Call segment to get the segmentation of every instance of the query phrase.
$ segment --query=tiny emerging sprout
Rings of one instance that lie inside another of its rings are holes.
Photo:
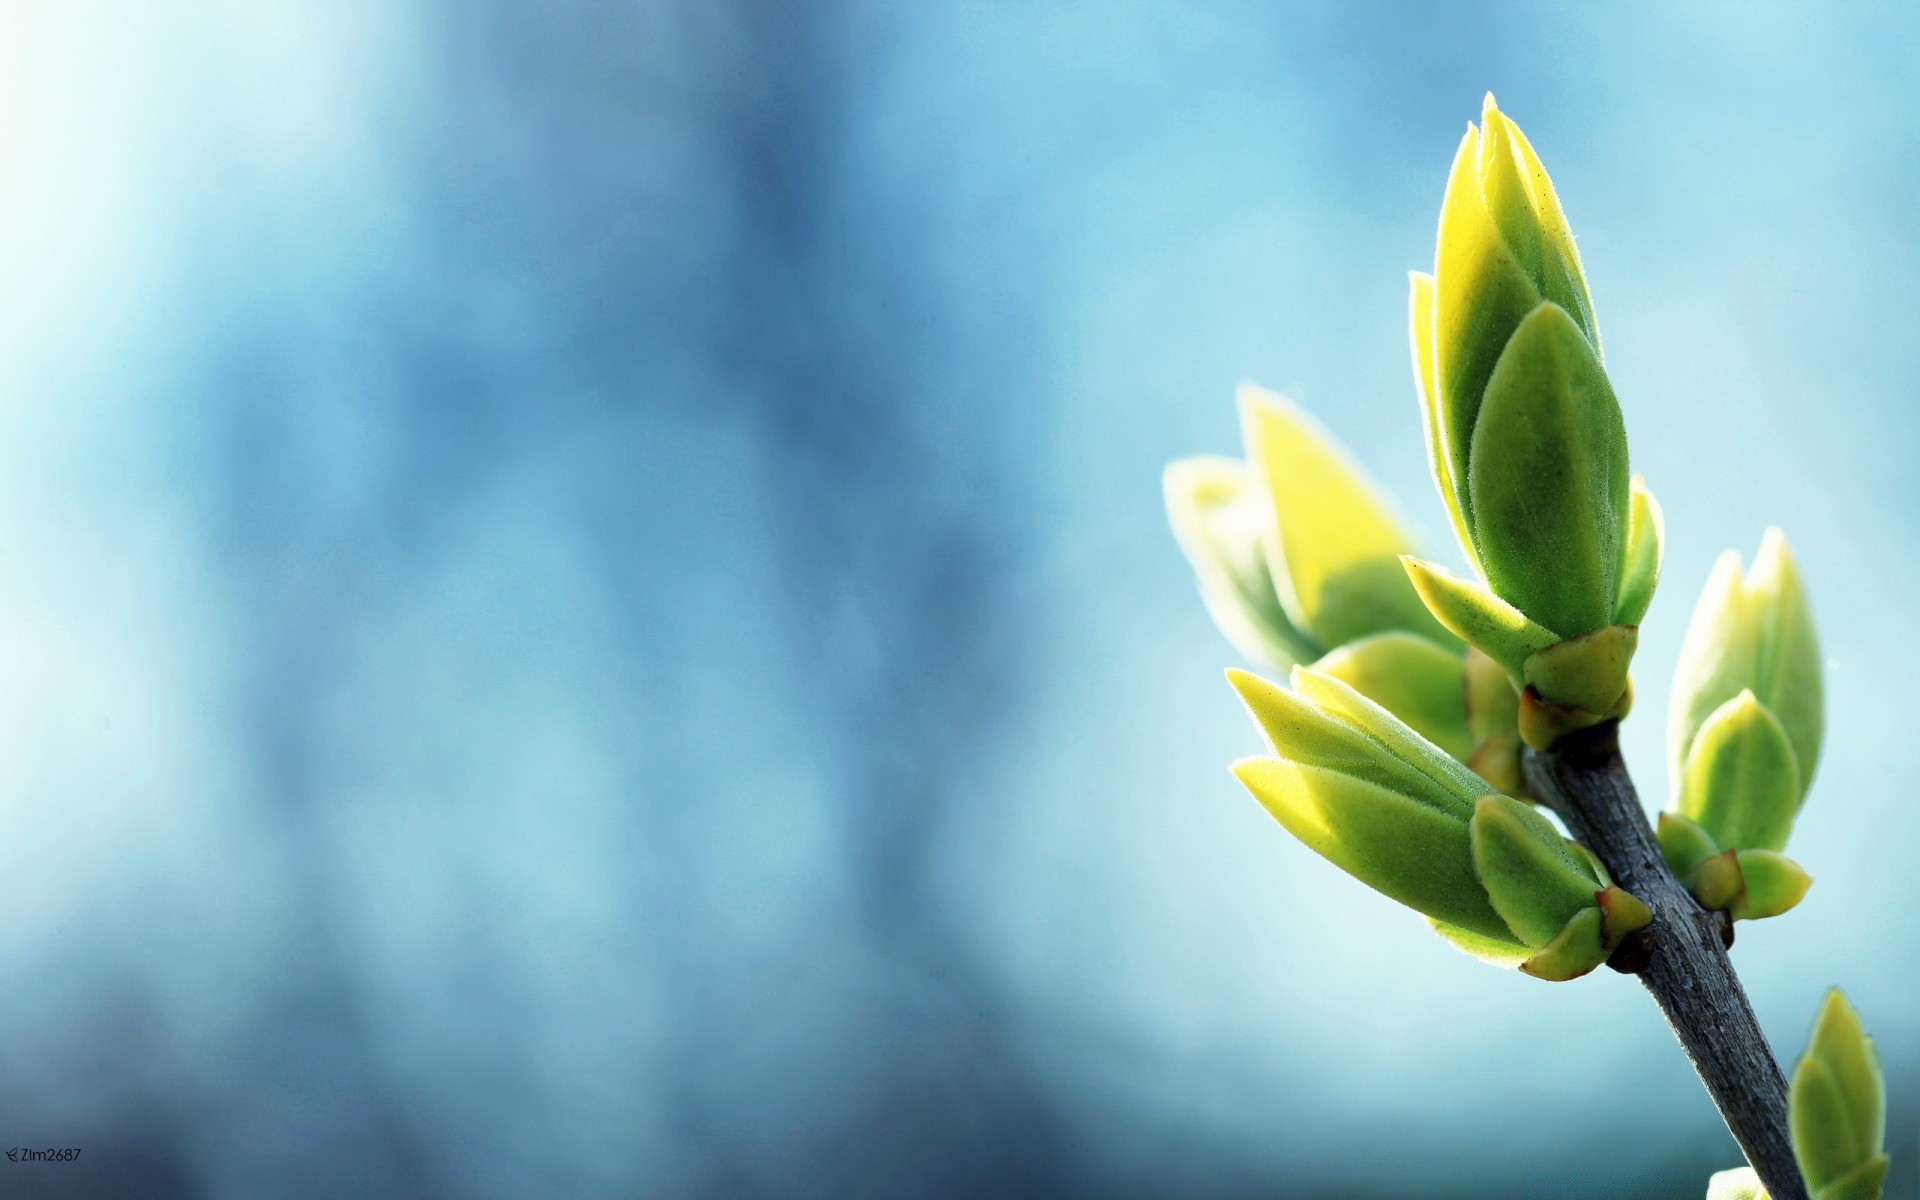
[[[1414,362],[1434,478],[1460,541],[1482,582],[1460,580],[1416,559],[1405,565],[1439,622],[1501,664],[1523,694],[1518,726],[1527,743],[1543,750],[1564,733],[1623,715],[1637,631],[1657,584],[1663,531],[1652,493],[1630,474],[1624,421],[1602,364],[1592,302],[1570,229],[1548,176],[1519,128],[1487,96],[1481,127],[1469,126],[1447,181],[1434,274],[1412,276],[1411,324]]]
[[[1823,716],[1820,655],[1811,616],[1790,550],[1777,528],[1767,531],[1750,572],[1744,572],[1738,555],[1730,551],[1717,562],[1689,626],[1674,681],[1669,732],[1677,790],[1673,808],[1661,816],[1660,840],[1670,864],[1703,904],[1749,920],[1779,914],[1798,904],[1812,880],[1782,853],[1810,784],[1821,745]]]
[[[1331,674],[1296,667],[1291,692],[1242,671],[1228,674],[1273,752],[1236,763],[1233,771],[1271,814],[1307,846],[1371,887],[1422,913],[1449,942],[1483,959],[1549,980],[1571,979],[1600,966],[1626,936],[1649,923],[1652,913],[1640,900],[1611,883],[1593,855],[1563,837],[1526,803],[1488,792],[1485,781],[1392,714]]]
[[[1876,1049],[1844,995],[1837,988],[1829,991],[1820,1009],[1806,1053],[1793,1071],[1789,1097],[1789,1115],[1795,1154],[1813,1200],[1879,1200],[1890,1162],[1885,1151],[1885,1084]]]

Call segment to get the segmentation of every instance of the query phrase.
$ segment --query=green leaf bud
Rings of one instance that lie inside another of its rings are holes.
[[[1603,366],[1592,304],[1570,229],[1547,174],[1524,136],[1488,96],[1479,128],[1469,126],[1448,178],[1433,276],[1412,274],[1409,307],[1415,372],[1432,471],[1456,531],[1485,587],[1469,585],[1425,564],[1408,563],[1409,575],[1439,622],[1501,664],[1519,687],[1531,683],[1549,708],[1522,727],[1528,744],[1616,716],[1635,642],[1630,633],[1608,633],[1604,640],[1620,661],[1602,663],[1591,646],[1568,652],[1566,663],[1541,662],[1536,680],[1527,678],[1526,659],[1558,643],[1638,625],[1650,604],[1659,573],[1663,534],[1657,502],[1630,474],[1624,420]]]
[[[1194,571],[1205,606],[1216,625],[1245,659],[1279,670],[1318,656],[1317,644],[1293,625],[1279,599],[1269,570],[1267,548],[1272,517],[1269,504],[1253,473],[1240,461],[1213,456],[1199,456],[1170,463],[1162,475],[1166,506],[1174,535]]]
[[[1780,915],[1798,905],[1812,885],[1812,878],[1802,867],[1782,854],[1762,849],[1723,849],[1703,827],[1670,810],[1659,815],[1658,839],[1669,865],[1703,907],[1727,912],[1734,920],[1755,920]]]
[[[1487,794],[1485,781],[1385,708],[1331,673],[1296,667],[1292,692],[1242,671],[1227,673],[1273,750],[1273,757],[1244,759],[1233,767],[1237,776],[1280,823],[1309,847],[1364,883],[1426,915],[1445,938],[1469,953],[1549,979],[1573,978],[1603,961],[1620,939],[1652,919],[1646,905],[1610,883],[1595,857],[1563,837],[1531,807],[1509,797]]]
[[[1885,1084],[1877,1053],[1856,1014],[1839,989],[1831,989],[1821,1006],[1807,1051],[1794,1069],[1789,1094],[1789,1118],[1795,1153],[1810,1193],[1817,1200],[1850,1200],[1879,1197],[1887,1168],[1885,1149]]]
[[[1421,281],[1414,282],[1415,354],[1423,362],[1417,373],[1435,432],[1430,438],[1444,453],[1449,469],[1435,474],[1449,505],[1460,514],[1459,525],[1473,529],[1467,460],[1486,385],[1520,321],[1547,301],[1568,312],[1593,346],[1599,345],[1584,277],[1569,228],[1547,175],[1520,131],[1487,96],[1481,128],[1469,126],[1450,171],[1442,209],[1431,299],[1423,301]],[[1422,309],[1430,309],[1429,332],[1422,330]]]
[[[1560,636],[1584,634],[1614,621],[1631,516],[1624,430],[1601,364],[1592,304],[1569,226],[1544,168],[1519,129],[1488,96],[1479,129],[1469,125],[1450,172],[1442,207],[1434,276],[1412,275],[1410,313],[1416,376],[1435,480],[1470,558],[1496,593]]]
[[[1769,1200],[1769,1195],[1751,1167],[1741,1167],[1715,1173],[1710,1179],[1706,1200]]]
[[[1462,656],[1420,636],[1398,630],[1368,636],[1336,649],[1314,664],[1312,670],[1336,678],[1388,711],[1450,755],[1465,762],[1472,755],[1475,743],[1469,733]]]
[[[1641,476],[1635,475],[1631,483],[1631,510],[1626,557],[1612,620],[1617,625],[1639,626],[1649,607],[1656,589],[1663,558],[1664,522],[1660,507]]]
[[[1340,680],[1314,672],[1296,669],[1294,680],[1300,691],[1290,692],[1242,671],[1228,673],[1277,758],[1243,760],[1234,771],[1281,824],[1310,847],[1366,884],[1432,917],[1499,941],[1513,936],[1488,903],[1472,869],[1468,824],[1474,803],[1485,785],[1463,766]]]
[[[1331,434],[1286,398],[1249,385],[1240,388],[1239,402],[1248,461],[1266,489],[1272,515],[1269,560],[1275,590],[1290,622],[1324,647],[1333,648],[1383,630],[1407,630],[1449,646],[1453,640],[1425,609],[1396,561],[1413,543],[1382,491],[1368,479]]]
[[[1562,980],[1585,974],[1604,961],[1625,936],[1651,923],[1651,910],[1637,898],[1610,883],[1594,857],[1559,834],[1533,807],[1505,796],[1487,795],[1477,800],[1471,825],[1474,868],[1494,907],[1519,940],[1536,951],[1518,965],[1523,972],[1545,979]]]
[[[1798,775],[1797,802],[1802,802],[1815,770],[1822,740],[1823,714],[1821,657],[1810,611],[1788,544],[1778,529],[1767,530],[1750,572],[1743,572],[1739,556],[1730,550],[1719,559],[1693,613],[1675,674],[1670,708],[1669,745],[1676,779],[1683,775],[1692,745],[1711,715],[1743,691],[1749,691],[1774,716],[1792,746]]]
[[[1780,722],[1749,690],[1743,690],[1714,711],[1700,728],[1691,746],[1680,783],[1677,808],[1723,847],[1779,851],[1786,845],[1798,803],[1800,777],[1794,751]]]

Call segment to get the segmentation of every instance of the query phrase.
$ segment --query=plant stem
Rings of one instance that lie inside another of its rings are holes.
[[[1703,910],[1672,872],[1656,842],[1617,746],[1617,723],[1611,722],[1563,738],[1548,753],[1527,752],[1524,769],[1531,791],[1561,817],[1572,834],[1600,858],[1617,883],[1651,905],[1654,922],[1624,942],[1609,964],[1638,976],[1654,998],[1735,1139],[1774,1200],[1808,1200],[1792,1149],[1788,1122],[1787,1085],[1726,952],[1732,929],[1724,914]]]

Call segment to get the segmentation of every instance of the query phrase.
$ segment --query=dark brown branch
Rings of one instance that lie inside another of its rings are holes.
[[[1615,722],[1563,738],[1551,752],[1526,754],[1525,773],[1531,792],[1559,814],[1574,837],[1595,852],[1618,883],[1653,907],[1654,922],[1624,943],[1612,961],[1618,969],[1638,974],[1658,1005],[1743,1152],[1774,1200],[1808,1200],[1789,1137],[1786,1083],[1726,952],[1731,928],[1723,914],[1704,911],[1674,875],[1662,855],[1617,748]]]

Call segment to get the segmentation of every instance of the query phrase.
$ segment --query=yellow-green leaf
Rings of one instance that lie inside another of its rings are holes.
[[[1482,651],[1505,669],[1516,688],[1524,686],[1524,664],[1529,656],[1558,642],[1558,635],[1528,619],[1524,614],[1479,584],[1463,580],[1435,565],[1407,555],[1401,560],[1407,575],[1422,600],[1433,615],[1460,639]]]
[[[1325,429],[1287,399],[1247,384],[1238,396],[1248,457],[1268,491],[1275,528],[1272,569],[1275,588],[1292,624],[1329,649],[1383,630],[1404,629],[1450,643],[1451,638],[1428,613],[1397,566],[1397,556],[1411,549],[1412,541],[1386,499]]]
[[[1688,756],[1680,786],[1678,811],[1701,827],[1719,845],[1725,848],[1783,850],[1791,831],[1798,795],[1799,772],[1791,745],[1777,718],[1748,690],[1744,690],[1717,709],[1702,726]]]
[[[1514,969],[1532,955],[1532,949],[1508,937],[1498,938],[1481,935],[1429,917],[1428,922],[1437,933],[1456,948],[1486,963],[1507,969]]]
[[[1755,920],[1778,916],[1796,907],[1805,896],[1813,881],[1810,875],[1793,860],[1777,853],[1763,850],[1738,850],[1735,856],[1743,883],[1743,893],[1732,909],[1732,916],[1737,920]]]
[[[1549,981],[1566,981],[1585,975],[1605,962],[1610,953],[1604,943],[1604,919],[1599,907],[1589,907],[1578,912],[1557,935],[1520,965],[1521,972]]]
[[[1463,761],[1473,753],[1474,741],[1469,734],[1461,652],[1442,648],[1426,638],[1399,630],[1371,635],[1335,650],[1314,663],[1312,669],[1340,680],[1405,723],[1449,755]]]
[[[1422,272],[1410,272],[1410,334],[1417,388],[1431,472],[1459,544],[1468,561],[1477,568],[1477,562],[1459,496],[1436,390],[1434,347],[1434,278]]]
[[[1235,773],[1270,813],[1303,843],[1370,887],[1424,914],[1488,938],[1508,939],[1511,933],[1493,910],[1472,871],[1466,822],[1363,779],[1278,758],[1250,758],[1233,764]]]
[[[1580,858],[1570,850],[1558,831],[1527,803],[1491,793],[1477,802],[1470,824],[1474,868],[1493,907],[1521,941],[1536,948],[1551,942],[1578,912],[1595,904],[1596,893],[1603,887]]]
[[[1226,674],[1265,737],[1272,752],[1280,757],[1365,779],[1464,822],[1479,791],[1476,778],[1451,761],[1440,749],[1427,744],[1424,753],[1408,742],[1391,748],[1372,732],[1336,713],[1330,713],[1312,699],[1245,672],[1230,669]],[[1394,719],[1375,707],[1386,724]],[[1360,706],[1371,704],[1353,693]]]
[[[1464,812],[1486,789],[1484,781],[1460,762],[1373,701],[1340,680],[1308,668],[1296,667],[1290,675],[1295,691],[1330,717],[1369,737],[1396,762],[1420,773],[1433,786],[1461,802]]]
[[[1166,506],[1173,532],[1195,574],[1205,606],[1219,629],[1245,658],[1270,668],[1283,669],[1318,656],[1319,648],[1292,625],[1275,590],[1268,563],[1272,518],[1268,500],[1244,462],[1215,456],[1198,456],[1170,463],[1162,475]]]
[[[1658,503],[1640,476],[1634,475],[1631,485],[1631,509],[1625,566],[1618,589],[1613,618],[1615,624],[1637,626],[1643,621],[1656,589],[1663,556],[1664,522]]]

